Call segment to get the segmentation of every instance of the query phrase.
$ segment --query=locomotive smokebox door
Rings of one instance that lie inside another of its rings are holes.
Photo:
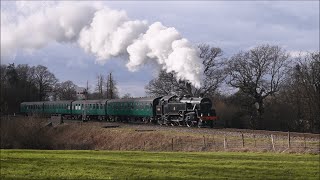
[[[160,105],[156,106],[156,115],[162,115],[162,107],[163,106]]]

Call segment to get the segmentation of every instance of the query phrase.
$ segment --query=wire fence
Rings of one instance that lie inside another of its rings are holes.
[[[320,146],[319,139],[310,138],[303,136],[292,136],[290,132],[288,132],[287,136],[270,134],[271,135],[263,135],[247,134],[243,133],[238,135],[232,135],[228,134],[222,135],[204,135],[201,137],[188,136],[186,137],[173,137],[169,139],[157,141],[152,140],[150,141],[144,141],[140,144],[135,143],[133,144],[128,143],[124,144],[119,144],[119,150],[133,150],[156,151],[252,151],[275,152],[298,152],[302,153],[306,152],[313,153],[320,153]]]

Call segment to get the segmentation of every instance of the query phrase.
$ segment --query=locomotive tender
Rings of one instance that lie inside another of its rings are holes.
[[[172,96],[156,97],[134,98],[103,100],[81,100],[73,101],[69,100],[65,101],[54,101],[32,102],[24,102],[20,104],[20,112],[27,115],[37,114],[49,116],[54,115],[61,115],[62,118],[71,119],[84,119],[88,120],[93,119],[112,121],[119,121],[123,122],[134,121],[139,121],[157,123],[161,125],[177,125],[181,126],[185,125],[189,127],[195,126],[202,127],[206,126],[213,127],[217,119],[215,111],[212,107],[212,101],[208,98],[200,98],[187,96],[179,97],[174,95]]]

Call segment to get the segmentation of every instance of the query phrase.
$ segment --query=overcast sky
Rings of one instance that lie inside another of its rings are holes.
[[[153,1],[149,2],[141,1],[143,2],[121,1],[123,2],[101,2],[105,5],[113,9],[125,11],[130,19],[147,20],[149,24],[160,20],[164,26],[175,27],[181,34],[185,38],[195,45],[205,43],[222,48],[226,57],[228,57],[237,52],[249,49],[257,45],[268,43],[274,45],[278,45],[295,54],[301,51],[314,51],[319,50],[319,1],[303,1],[263,2],[245,1],[237,2],[233,1],[225,2],[215,1],[193,2],[188,1],[160,2]],[[118,87],[121,94],[129,93],[134,96],[144,96],[145,92],[144,87],[150,80],[156,76],[157,68],[152,65],[147,64],[135,72],[128,71],[125,65],[128,60],[124,57],[113,60],[109,60],[103,65],[95,63],[96,57],[86,52],[75,43],[60,43],[52,42],[47,45],[31,52],[19,49],[12,56],[6,57],[1,57],[1,63],[10,63],[36,65],[40,64],[48,67],[56,76],[61,81],[71,80],[76,84],[80,86],[85,86],[87,79],[90,84],[94,84],[97,75],[101,73],[106,75],[109,72],[113,72],[114,76],[118,83]],[[13,2],[5,2],[1,1],[1,25],[3,25],[3,21],[16,21],[18,10],[24,9],[26,14],[35,11],[41,6],[51,6],[51,3],[41,2],[33,2],[28,5],[28,2],[19,3]],[[5,33],[1,31],[1,37],[6,37]],[[5,45],[1,40],[1,46]]]

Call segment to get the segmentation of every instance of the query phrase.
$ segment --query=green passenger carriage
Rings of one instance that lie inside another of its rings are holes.
[[[97,119],[101,119],[99,120],[105,119],[107,114],[106,111],[106,107],[107,101],[106,99],[104,100],[81,100],[73,101],[72,104],[72,115],[78,119],[79,119],[84,115],[88,116],[86,117],[91,117]]]
[[[107,104],[107,111],[108,115],[116,119],[118,118],[128,120],[127,118],[130,117],[139,119],[150,120],[155,117],[155,107],[158,102],[160,98],[153,98],[150,97],[146,98],[137,98],[117,99],[113,99],[108,101]]]
[[[43,107],[43,113],[46,114],[53,114],[70,115],[72,113],[71,109],[71,105],[72,101],[70,100],[66,101],[45,101]]]
[[[43,112],[43,103],[45,102],[24,102],[20,104],[20,111],[23,113],[31,115],[34,114],[42,114]]]

